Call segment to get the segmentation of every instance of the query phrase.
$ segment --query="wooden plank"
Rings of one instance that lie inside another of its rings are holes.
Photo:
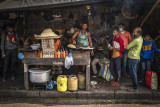
[[[71,52],[73,53],[73,58],[80,58],[78,59],[83,58],[89,58],[90,56],[90,52],[88,51],[75,51]]]
[[[60,65],[58,64],[64,65],[65,59],[63,58],[24,58],[22,61],[22,62],[27,64],[28,65]],[[74,62],[74,65],[88,65],[90,62],[90,58],[73,58]],[[56,62],[58,63],[55,63]]]
[[[36,52],[24,52],[24,58],[38,58],[38,53]]]
[[[86,91],[89,91],[90,89],[90,64],[86,66]]]
[[[24,86],[26,90],[29,90],[29,85],[28,72],[28,67],[26,63],[24,63]]]

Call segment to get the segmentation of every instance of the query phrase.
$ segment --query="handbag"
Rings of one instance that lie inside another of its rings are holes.
[[[151,89],[153,90],[157,90],[158,88],[158,77],[155,71],[146,71],[145,78],[145,85]]]

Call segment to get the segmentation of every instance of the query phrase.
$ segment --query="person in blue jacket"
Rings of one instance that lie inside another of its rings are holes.
[[[141,53],[140,53],[142,61],[142,67],[141,78],[139,82],[143,82],[144,80],[145,75],[145,71],[150,71],[151,69],[151,62],[154,56],[154,53],[159,51],[155,43],[150,38],[150,34],[149,36],[148,34],[144,36],[142,47]]]

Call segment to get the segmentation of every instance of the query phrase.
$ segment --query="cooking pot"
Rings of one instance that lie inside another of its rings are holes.
[[[30,72],[29,76],[30,78],[30,82],[35,83],[45,83],[49,81],[50,79],[50,71],[52,70],[48,69],[50,70],[43,68],[44,69],[40,68],[31,68],[33,69],[29,69],[29,74]]]

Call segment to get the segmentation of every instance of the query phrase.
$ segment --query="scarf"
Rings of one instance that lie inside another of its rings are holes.
[[[14,39],[14,32],[12,33],[8,32],[8,36],[11,40]]]

